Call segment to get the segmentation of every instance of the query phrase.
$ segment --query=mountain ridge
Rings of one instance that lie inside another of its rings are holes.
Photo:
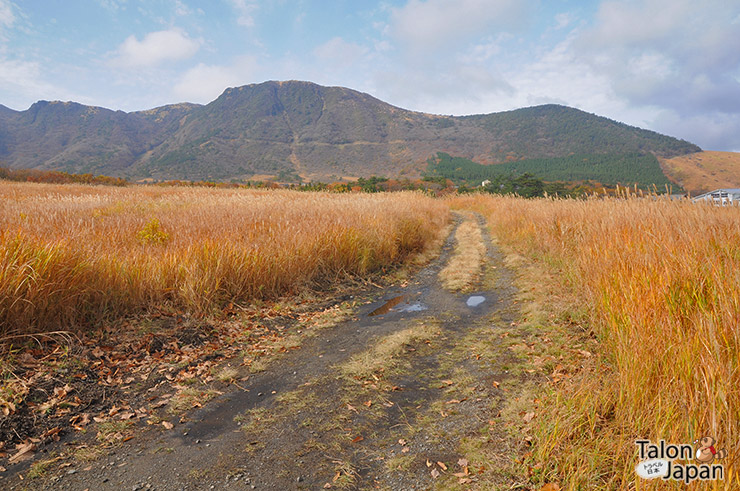
[[[131,178],[227,180],[290,174],[309,180],[324,180],[375,175],[416,177],[425,170],[428,158],[440,151],[489,164],[532,158],[562,157],[570,154],[649,153],[665,158],[701,151],[697,145],[564,106],[551,104],[495,113],[464,116],[434,115],[396,107],[370,95],[343,87],[328,87],[304,81],[272,81],[227,89],[209,104],[178,103],[130,113],[72,102],[38,101],[22,112],[0,107],[0,161],[11,167],[86,172]]]

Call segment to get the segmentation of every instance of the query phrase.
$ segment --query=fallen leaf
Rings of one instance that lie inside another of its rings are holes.
[[[365,439],[364,438],[362,435],[360,435],[356,437],[352,440],[352,443],[356,443],[361,441]]]
[[[527,412],[523,417],[524,421],[527,423],[528,423],[535,417],[535,413],[533,412]]]
[[[130,411],[126,411],[128,412],[123,412],[118,414],[118,418],[122,420],[127,420],[133,418],[135,415],[135,413]]]
[[[405,446],[407,442],[406,441],[405,439],[399,439],[398,442],[400,445]]]
[[[167,421],[162,421],[162,426],[166,428],[168,430],[170,430],[174,428],[174,426],[171,422]]]
[[[411,450],[410,449],[409,447],[403,447],[401,451],[403,452],[401,453],[407,453]]]
[[[457,481],[461,484],[467,484],[472,482],[472,479],[465,477],[466,478],[461,478]]]
[[[449,386],[454,384],[455,383],[451,380],[443,380],[441,381],[445,386]]]
[[[0,407],[2,407],[2,411],[5,417],[6,415],[6,417],[16,412],[16,407],[12,402],[6,401],[2,403],[0,403]]]
[[[431,467],[433,465],[428,459],[426,462],[427,467]]]
[[[20,444],[17,446],[18,452],[9,458],[8,462],[12,464],[18,462],[25,460],[31,457],[33,453],[36,449],[36,444],[29,442],[30,443]]]
[[[540,487],[540,491],[560,491],[560,486],[556,483],[546,483],[541,489]]]
[[[333,486],[329,483],[326,483],[323,487],[324,489],[328,489],[332,487]]]
[[[356,408],[348,403],[347,405],[347,409],[351,411],[357,412]]]
[[[431,470],[431,476],[435,479],[436,479],[440,476],[440,472],[435,468]]]
[[[63,386],[65,387],[58,387],[54,388],[53,392],[55,397],[59,399],[61,399],[65,398],[67,394],[71,391],[71,387],[68,385]]]
[[[70,424],[76,429],[80,430],[90,422],[90,415],[87,413],[82,413],[77,415],[76,415],[70,419]]]
[[[56,427],[46,431],[43,435],[42,433],[40,441],[42,440],[51,439],[54,441],[59,441],[60,437],[59,436],[61,429],[60,427]]]
[[[467,459],[463,458],[462,458],[458,460],[457,464],[462,467],[464,467],[468,466],[469,463]]]
[[[368,407],[371,407],[372,403],[372,400],[369,400],[363,403],[363,404]]]
[[[441,461],[437,461],[437,465],[445,471],[447,470],[447,466],[442,462]]]
[[[498,388],[500,385],[500,383],[496,381],[493,381],[492,383],[495,388]]]
[[[160,400],[153,404],[152,404],[151,408],[154,409],[156,409],[164,406],[168,404],[169,400],[170,399],[160,399]]]

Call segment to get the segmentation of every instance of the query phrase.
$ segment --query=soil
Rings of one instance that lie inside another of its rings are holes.
[[[304,338],[299,348],[288,350],[261,372],[253,373],[235,358],[222,364],[240,372],[216,388],[221,394],[206,402],[216,391],[203,389],[194,395],[198,408],[179,413],[151,408],[152,403],[168,391],[166,379],[151,380],[139,387],[136,397],[127,399],[132,412],[149,404],[147,417],[134,418],[116,430],[124,437],[101,443],[93,431],[68,433],[57,443],[46,445],[34,460],[11,465],[0,476],[0,487],[7,489],[159,489],[429,489],[528,488],[526,477],[516,474],[516,462],[527,444],[501,424],[501,409],[515,393],[523,375],[515,370],[516,359],[501,341],[507,328],[518,320],[512,272],[504,265],[502,253],[492,244],[482,217],[477,216],[487,247],[487,263],[474,291],[453,294],[440,287],[438,276],[454,249],[454,229],[437,258],[404,284],[364,293],[349,319]],[[424,327],[426,335],[412,337],[372,373],[352,377],[347,364],[397,332]],[[195,345],[207,343],[206,328],[179,329],[180,341]],[[266,328],[281,331],[300,328],[296,314],[265,321]],[[172,345],[168,337],[151,335],[139,345],[150,353]],[[98,411],[105,387],[91,383],[90,411]],[[0,430],[7,432],[15,425],[11,419]],[[469,302],[471,296],[485,297],[483,302]]]

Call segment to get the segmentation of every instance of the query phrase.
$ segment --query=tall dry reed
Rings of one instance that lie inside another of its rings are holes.
[[[0,182],[0,335],[89,326],[127,313],[163,306],[204,313],[227,302],[245,302],[286,294],[306,286],[321,286],[345,275],[364,275],[399,262],[428,245],[448,219],[447,206],[417,193],[377,194],[352,194],[306,193],[278,190],[269,191],[139,187],[121,188]]]
[[[570,489],[625,489],[635,484],[636,437],[685,444],[710,434],[731,452],[724,464],[731,469],[740,452],[740,362],[740,209],[649,199],[615,199],[580,201],[478,196],[457,204],[484,211],[497,237],[523,254],[559,270],[572,295],[591,316],[591,325],[597,334],[605,364],[584,373],[578,382],[552,394],[550,412],[541,419],[537,458],[545,465],[550,477],[557,477]],[[737,489],[740,481],[710,484],[710,488]],[[650,486],[683,488],[679,482],[652,482]],[[647,489],[648,482],[636,483]]]

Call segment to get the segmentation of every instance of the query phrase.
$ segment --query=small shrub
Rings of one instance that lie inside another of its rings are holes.
[[[161,228],[160,221],[156,218],[154,218],[148,222],[144,228],[137,233],[137,237],[142,244],[165,244],[169,238],[169,234],[165,233]]]

